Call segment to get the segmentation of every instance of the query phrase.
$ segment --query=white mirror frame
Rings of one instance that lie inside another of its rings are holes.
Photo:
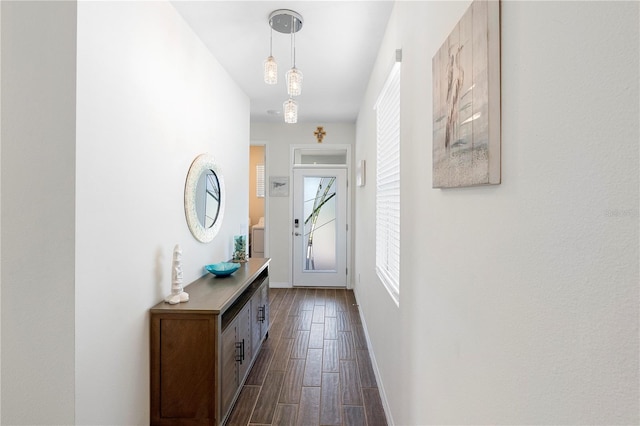
[[[224,180],[219,168],[216,164],[212,155],[204,153],[200,155],[194,160],[189,169],[185,185],[184,202],[186,220],[189,228],[193,236],[199,241],[205,243],[211,242],[220,230],[223,218],[225,207],[225,193]],[[213,225],[209,228],[205,228],[198,218],[196,210],[196,192],[198,181],[202,173],[208,170],[213,171],[216,175],[220,188],[219,212]]]

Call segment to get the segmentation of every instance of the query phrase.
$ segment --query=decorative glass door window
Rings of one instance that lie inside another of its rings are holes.
[[[333,177],[304,177],[304,242],[303,246],[304,254],[304,271],[336,271],[336,176]]]

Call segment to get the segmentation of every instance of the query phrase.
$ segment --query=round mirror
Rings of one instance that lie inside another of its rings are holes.
[[[184,199],[186,220],[190,231],[197,240],[205,243],[212,241],[219,230],[222,222],[225,201],[223,178],[211,155],[207,154],[200,154],[192,163],[189,170],[185,186],[185,195]]]
[[[220,209],[220,189],[219,180],[216,173],[209,169],[205,169],[200,175],[197,183],[195,192],[196,196],[195,205],[198,222],[206,229],[211,228],[216,222]]]

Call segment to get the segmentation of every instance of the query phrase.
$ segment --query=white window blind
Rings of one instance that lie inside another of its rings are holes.
[[[390,73],[375,105],[377,128],[377,157],[376,180],[376,270],[379,277],[398,306],[399,304],[400,260],[400,74],[400,62],[396,62]]]
[[[264,164],[256,164],[256,197],[262,198],[265,197],[265,168]]]

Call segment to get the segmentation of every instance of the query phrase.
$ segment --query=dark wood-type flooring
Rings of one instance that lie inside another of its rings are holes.
[[[387,425],[375,378],[357,305],[352,291],[339,289],[298,289],[270,289],[271,325],[268,338],[263,345],[226,425]]]

